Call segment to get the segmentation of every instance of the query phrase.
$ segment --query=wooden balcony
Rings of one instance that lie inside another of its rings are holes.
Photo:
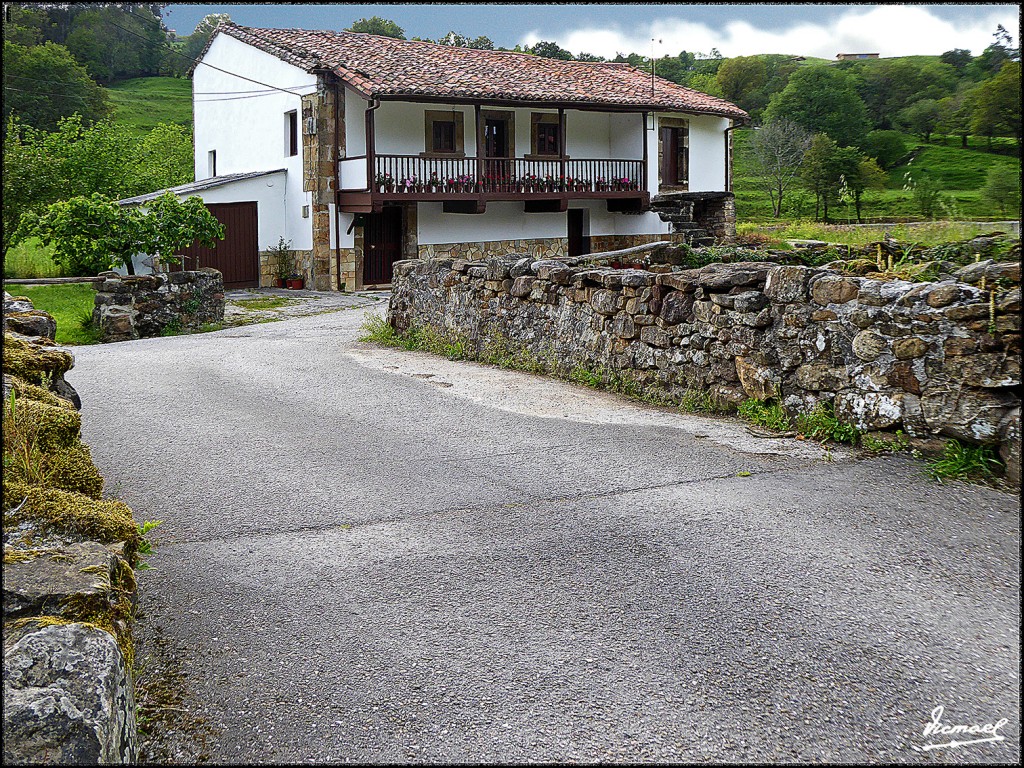
[[[447,212],[482,213],[488,201],[525,201],[527,212],[565,211],[570,199],[600,199],[608,201],[609,210],[639,210],[650,201],[646,186],[646,164],[643,160],[615,159],[463,157],[410,155],[377,155],[346,158],[341,161],[339,205],[344,212],[377,212],[387,203],[416,202],[443,202]]]

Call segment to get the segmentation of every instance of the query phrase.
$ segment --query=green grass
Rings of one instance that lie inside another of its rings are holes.
[[[232,302],[249,310],[266,310],[275,309],[293,304],[298,303],[298,300],[290,298],[277,296],[266,296],[249,299],[240,299]]]
[[[911,226],[900,224],[851,226],[843,224],[824,224],[808,220],[786,222],[776,225],[761,223],[747,222],[737,225],[737,235],[748,235],[755,233],[768,235],[773,240],[820,240],[835,244],[858,246],[881,241],[887,233],[901,243],[915,243],[920,246],[933,246],[968,240],[976,235],[991,233],[995,228],[990,224],[968,224],[946,221],[924,222]]]
[[[828,402],[822,402],[809,412],[798,415],[796,419],[796,428],[807,437],[821,441],[831,440],[838,442],[854,443],[861,434],[854,426],[840,421],[835,415],[832,403]]]
[[[47,312],[53,316],[57,324],[56,341],[60,344],[77,345],[98,343],[98,335],[91,327],[91,315],[94,305],[95,291],[91,283],[71,283],[73,284],[32,286],[9,286],[8,291],[16,295],[23,295],[31,299],[36,309]],[[89,327],[83,325],[89,318]]]
[[[788,431],[791,427],[791,420],[779,403],[770,401],[762,401],[753,398],[743,401],[738,407],[737,412],[739,417],[755,425],[774,431]]]
[[[191,81],[183,78],[161,77],[146,77],[122,81],[109,86],[108,91],[115,110],[114,117],[116,121],[127,125],[140,134],[150,131],[159,123],[177,124],[191,126],[192,120],[192,98]]]
[[[956,194],[965,191],[975,191],[984,186],[989,169],[998,166],[1019,170],[1021,164],[1017,158],[998,155],[971,148],[965,150],[958,147],[916,143],[919,150],[910,165],[897,166],[889,172],[889,188],[901,188],[904,182],[904,175],[908,170],[913,174],[916,169],[925,169],[938,180],[943,188]]]
[[[4,278],[34,278],[57,277],[65,276],[61,267],[54,263],[51,257],[51,249],[44,246],[38,238],[29,238],[8,250],[4,258],[3,272]]]
[[[942,455],[928,462],[926,473],[935,480],[993,480],[1002,465],[991,447],[968,445],[954,439],[947,442]]]

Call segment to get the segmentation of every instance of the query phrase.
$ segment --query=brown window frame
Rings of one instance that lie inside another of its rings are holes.
[[[689,158],[689,120],[669,118],[662,118],[659,124],[659,188],[666,188],[678,190],[688,190],[690,165]],[[673,144],[675,149],[674,163],[670,162],[668,154]],[[675,178],[669,180],[670,172],[675,167]]]
[[[424,110],[424,151],[420,154],[424,157],[465,157],[465,116],[462,110]],[[435,136],[434,123],[454,123],[454,150],[442,150],[436,149],[434,141]]]
[[[292,110],[285,113],[286,149],[286,157],[298,156],[299,137],[298,122],[298,114],[297,110]]]
[[[531,154],[526,155],[526,159],[549,159],[563,157],[564,149],[561,145],[562,139],[561,125],[558,113],[542,113],[532,112],[531,117],[531,141],[530,146]],[[555,153],[540,153],[538,144],[540,132],[539,125],[554,125],[556,129],[555,137],[558,144]]]

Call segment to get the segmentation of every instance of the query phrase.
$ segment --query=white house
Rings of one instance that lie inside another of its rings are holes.
[[[261,253],[284,238],[290,242],[310,288],[353,290],[390,284],[392,263],[399,259],[518,252],[540,255],[575,255],[701,232],[726,239],[735,230],[731,188],[731,130],[748,116],[733,104],[649,75],[626,64],[558,61],[525,54],[468,49],[347,32],[247,28],[228,23],[217,28],[193,73],[196,184],[179,188],[178,194],[200,194],[207,203],[248,205],[254,212],[253,230]],[[265,256],[250,255],[250,284],[268,284],[274,274]],[[668,213],[662,201],[671,192]]]

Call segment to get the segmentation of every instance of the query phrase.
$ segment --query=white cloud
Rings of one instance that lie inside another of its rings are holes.
[[[586,52],[611,58],[618,52],[650,54],[652,37],[663,40],[656,48],[657,56],[674,55],[683,50],[706,53],[715,47],[726,57],[771,53],[811,56],[830,59],[840,52],[874,52],[886,57],[913,55],[935,55],[954,48],[966,48],[976,56],[993,41],[992,34],[999,23],[1014,33],[1019,27],[1019,15],[1012,6],[972,6],[976,12],[968,23],[939,19],[923,7],[906,5],[884,5],[855,8],[829,23],[803,22],[782,30],[761,29],[742,19],[729,22],[721,30],[675,17],[662,17],[638,24],[628,32],[607,28],[579,28],[557,37],[558,44],[574,53]],[[524,36],[520,44],[531,45],[542,38],[535,29]],[[656,13],[657,5],[637,6],[646,14]]]

